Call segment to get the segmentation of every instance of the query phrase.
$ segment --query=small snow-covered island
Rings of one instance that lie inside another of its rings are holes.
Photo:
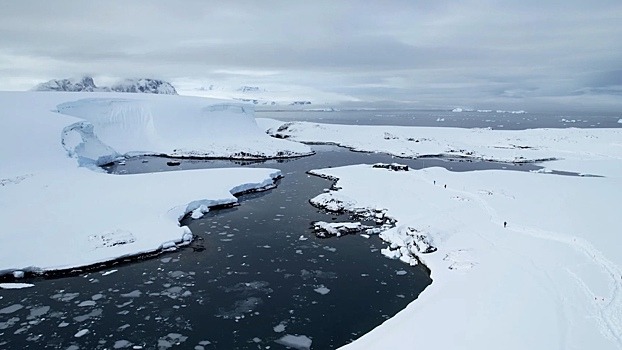
[[[112,88],[98,88],[89,79],[80,81],[55,81],[30,92],[0,92],[0,272],[6,289],[37,289],[36,283],[21,283],[22,278],[53,271],[69,271],[135,256],[156,254],[189,244],[194,234],[179,221],[188,215],[198,218],[215,206],[236,204],[236,194],[273,188],[277,178],[288,175],[271,168],[225,168],[124,175],[107,174],[100,166],[131,157],[150,155],[183,158],[265,159],[301,157],[314,153],[308,144],[333,144],[360,152],[384,153],[403,158],[431,158],[464,161],[490,161],[503,164],[537,163],[541,168],[533,171],[489,170],[458,172],[439,167],[410,168],[398,164],[366,164],[311,170],[311,174],[334,180],[334,187],[308,200],[322,210],[354,213],[383,223],[381,231],[358,223],[314,223],[321,237],[351,234],[378,235],[384,244],[379,253],[405,266],[423,264],[430,270],[432,284],[403,310],[343,349],[376,349],[403,348],[466,349],[622,349],[622,237],[618,218],[622,193],[622,129],[581,129],[575,128],[512,130],[418,127],[337,125],[255,118],[253,104],[175,95],[161,84],[145,81],[133,86],[128,82]],[[275,343],[291,348],[312,349],[312,336],[286,334]],[[335,290],[318,284],[315,291],[323,296]],[[87,334],[86,329],[74,337]]]

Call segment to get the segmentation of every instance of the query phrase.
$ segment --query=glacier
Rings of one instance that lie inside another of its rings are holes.
[[[0,220],[2,224],[0,254],[0,274],[22,276],[24,272],[39,272],[72,269],[145,253],[155,253],[186,244],[193,238],[187,227],[180,227],[179,220],[198,208],[237,203],[236,193],[270,188],[281,174],[277,169],[216,169],[119,176],[104,173],[96,166],[122,156],[145,154],[164,154],[173,156],[256,157],[296,156],[310,153],[308,146],[269,137],[254,122],[252,107],[227,101],[178,96],[88,92],[0,92],[0,147]]]

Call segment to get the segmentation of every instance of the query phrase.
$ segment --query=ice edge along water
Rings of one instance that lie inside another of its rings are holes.
[[[180,227],[179,220],[186,214],[198,215],[213,206],[237,203],[234,194],[269,188],[281,174],[277,169],[217,169],[118,176],[103,173],[97,166],[124,155],[153,154],[233,158],[258,157],[268,158],[304,155],[312,151],[305,145],[271,138],[258,128],[254,120],[252,107],[223,101],[175,96],[122,94],[118,93],[58,93],[36,92],[12,93],[2,92],[0,96],[2,110],[0,146],[3,166],[0,170],[0,221],[3,225],[0,261],[0,273],[22,277],[24,271],[38,272],[70,269],[167,249],[188,243],[193,238],[187,227]]]
[[[384,152],[403,157],[412,157],[436,154],[511,162],[535,161],[539,159],[557,159],[542,164],[549,170],[570,171],[582,174],[597,174],[603,177],[564,176],[541,173],[490,170],[465,173],[456,173],[438,168],[400,172],[364,165],[315,170],[310,173],[339,181],[332,190],[311,200],[334,210],[383,211],[397,220],[396,227],[380,235],[390,245],[382,251],[387,255],[412,263],[411,253],[431,269],[433,283],[407,308],[372,331],[344,348],[359,349],[400,347],[405,343],[434,348],[523,349],[577,348],[622,349],[622,257],[619,253],[622,240],[617,229],[617,203],[622,195],[622,135],[620,129],[572,129],[505,131],[500,130],[370,126],[364,127],[310,123],[283,123],[271,120],[259,120],[275,136],[311,143],[332,143],[367,152]],[[422,255],[412,232],[420,233],[437,247],[438,251]]]

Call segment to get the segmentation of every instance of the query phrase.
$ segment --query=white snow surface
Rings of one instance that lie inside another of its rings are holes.
[[[305,122],[292,122],[288,123],[259,117],[257,123],[271,134],[301,142],[326,143],[336,144],[359,151],[386,153],[401,157],[441,156],[446,157],[459,157],[506,162],[526,162],[556,158],[561,159],[601,159],[622,158],[622,129],[579,129],[575,128],[555,129],[505,130],[450,128],[390,126],[363,126],[324,124]]]
[[[388,243],[382,254],[412,264],[415,256],[430,268],[433,282],[420,296],[397,315],[343,349],[403,348],[406,343],[421,348],[450,349],[622,349],[622,237],[618,220],[620,199],[622,195],[622,129],[538,129],[518,131],[479,129],[333,125],[301,122],[287,123],[264,119],[257,122],[267,131],[292,140],[315,143],[332,143],[367,152],[382,152],[405,157],[435,155],[515,162],[555,159],[540,164],[546,167],[542,172],[493,171],[453,172],[440,168],[398,172],[366,165],[315,170],[311,173],[338,180],[335,189],[313,198],[338,210],[369,211],[381,209],[397,220],[396,227],[379,235]],[[424,254],[412,236],[413,232],[422,233],[438,250]],[[553,170],[600,176],[594,177],[553,175]]]
[[[163,153],[185,156],[189,155],[234,156],[240,152],[262,156],[305,153],[309,150],[307,146],[270,138],[256,127],[251,108],[230,102],[178,96],[110,93],[17,92],[0,92],[0,235],[0,273],[65,269],[103,262],[126,256],[172,248],[188,242],[193,237],[187,227],[180,227],[179,219],[199,207],[237,202],[232,193],[272,186],[274,177],[280,176],[280,171],[272,169],[217,169],[130,175],[110,175],[98,170],[94,165],[111,160],[120,154]]]
[[[606,177],[565,176],[542,173],[491,170],[459,173],[440,168],[399,172],[363,165],[317,170],[313,172],[339,179],[337,189],[328,193],[337,199],[342,198],[353,208],[386,208],[389,215],[397,219],[397,226],[381,235],[388,243],[387,251],[399,258],[405,253],[412,252],[431,269],[432,284],[400,313],[343,349],[380,349],[401,348],[405,344],[416,344],[418,348],[451,349],[622,349],[622,237],[618,220],[619,200],[622,196],[622,161],[619,156],[601,159],[603,155],[583,155],[583,159],[551,162],[553,168],[601,174]],[[405,226],[427,233],[438,249],[435,253],[422,254],[408,245]],[[601,137],[615,131],[592,130]],[[575,140],[583,144],[594,142],[589,138]]]

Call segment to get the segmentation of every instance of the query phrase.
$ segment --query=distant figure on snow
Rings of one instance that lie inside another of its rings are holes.
[[[508,227],[507,226],[507,222],[504,222],[504,228]]]
[[[447,185],[445,183],[444,188],[447,188]]]

